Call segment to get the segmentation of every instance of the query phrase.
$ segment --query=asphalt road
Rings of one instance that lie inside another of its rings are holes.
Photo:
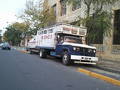
[[[0,90],[120,90],[120,87],[116,86],[113,85],[101,80],[94,78],[88,76],[82,73],[78,72],[77,71],[75,68],[70,68],[72,67],[65,66],[60,63],[50,59],[40,59],[38,55],[34,55],[26,54],[19,52],[15,50],[8,51],[6,50],[0,50]]]

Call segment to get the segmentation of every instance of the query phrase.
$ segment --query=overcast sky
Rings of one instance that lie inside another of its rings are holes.
[[[26,0],[0,0],[0,29],[3,30],[7,25],[8,24],[12,23],[16,21],[17,21],[16,15],[20,14],[25,7]]]

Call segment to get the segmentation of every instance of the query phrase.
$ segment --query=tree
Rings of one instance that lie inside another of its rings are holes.
[[[21,41],[22,37],[21,39],[21,31],[15,29],[14,27],[10,26],[6,28],[7,30],[4,34],[4,40],[8,42],[13,45],[19,45]]]
[[[37,30],[39,30],[39,29],[50,25],[54,23],[56,18],[55,19],[54,10],[51,8],[49,8],[47,0],[46,1],[43,5],[43,2],[41,0],[37,3],[33,1],[27,1],[26,3],[26,7],[23,13],[20,17],[22,19],[26,22],[30,24],[30,29],[32,34],[36,34]]]
[[[12,27],[16,30],[20,31],[21,33],[22,39],[25,39],[26,36],[30,34],[29,29],[29,24],[25,22],[20,23],[18,22],[14,22],[16,23],[12,24]]]
[[[27,24],[23,23],[16,22],[11,25],[5,28],[8,30],[5,32],[3,37],[5,38],[3,39],[13,45],[20,45],[21,40],[25,38],[25,37],[28,33],[28,30],[29,26]]]
[[[49,26],[55,24],[56,22],[56,17],[54,11],[54,9],[49,6],[48,1],[49,0],[46,0],[45,2],[44,0],[43,9],[41,13],[42,17],[41,20],[42,25],[43,23],[43,27]]]
[[[90,43],[100,44],[103,43],[103,36],[106,36],[104,35],[109,36],[110,35],[111,25],[112,27],[111,22],[110,18],[111,20],[111,15],[109,13],[105,12],[101,12],[101,13],[95,16],[96,17],[92,16],[88,17],[86,20],[86,25],[88,32],[87,37],[87,41],[88,45]]]
[[[100,43],[103,42],[99,40],[101,40],[100,38],[104,39],[102,37],[105,35],[110,35],[111,25],[112,27],[111,23],[112,13],[111,14],[110,10],[105,9],[104,7],[110,7],[117,1],[119,0],[66,0],[66,3],[67,1],[70,5],[72,3],[74,5],[78,3],[83,2],[85,4],[86,8],[85,15],[87,16],[84,18],[80,18],[80,19],[77,24],[82,24],[87,27],[88,32],[87,35],[87,43]]]

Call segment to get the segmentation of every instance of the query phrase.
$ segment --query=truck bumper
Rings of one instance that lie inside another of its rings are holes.
[[[75,62],[73,63],[77,63],[90,64],[96,64],[97,61],[98,63],[98,57],[94,57],[84,56],[72,55],[71,56],[71,60]]]

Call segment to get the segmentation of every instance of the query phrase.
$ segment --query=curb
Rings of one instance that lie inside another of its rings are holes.
[[[96,68],[110,72],[120,74],[120,71],[112,69],[106,67],[100,66],[95,66]]]
[[[79,68],[76,70],[79,72],[81,72],[89,76],[103,80],[107,82],[115,85],[120,86],[120,81],[106,76],[92,72],[85,69]]]
[[[27,53],[27,51],[23,50],[17,50],[23,53]]]

